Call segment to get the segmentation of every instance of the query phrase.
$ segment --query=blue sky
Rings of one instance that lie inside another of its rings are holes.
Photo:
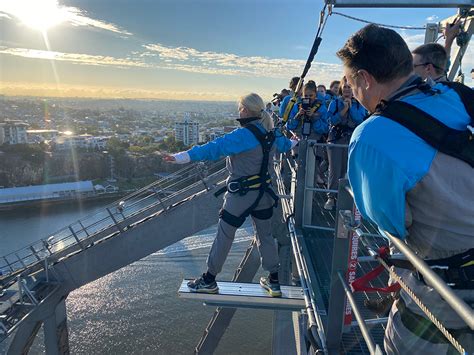
[[[254,91],[266,97],[286,86],[289,78],[300,74],[314,38],[320,11],[323,5],[323,0],[304,1],[196,0],[136,0],[132,1],[116,0],[63,1],[52,0],[0,0],[0,92],[9,95],[17,94],[28,95],[192,99],[221,100],[234,100],[243,93]],[[324,84],[341,77],[341,67],[335,53],[350,35],[364,24],[333,15],[328,21],[319,52],[308,77]],[[370,21],[398,25],[421,26],[454,15],[456,9],[334,9]],[[423,43],[424,31],[400,31],[411,47]],[[472,47],[464,60],[464,69],[468,77],[473,64]]]

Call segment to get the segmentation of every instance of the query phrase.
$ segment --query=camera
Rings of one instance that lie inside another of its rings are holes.
[[[303,110],[307,110],[310,109],[310,98],[302,98],[301,103],[302,108]]]

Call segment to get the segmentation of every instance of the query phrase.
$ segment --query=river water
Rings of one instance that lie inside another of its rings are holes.
[[[70,346],[72,354],[191,354],[215,309],[204,306],[197,301],[178,299],[177,291],[183,279],[197,276],[205,270],[207,253],[215,235],[215,227],[186,239],[91,283],[71,293],[66,300],[67,308]],[[104,202],[75,205],[47,206],[39,208],[0,212],[0,256],[25,246],[60,229],[86,215],[102,209]],[[215,354],[271,354],[272,311],[251,310],[239,309],[230,325]],[[219,280],[230,280],[250,241],[253,231],[251,225],[245,224],[238,233],[223,271],[219,276]],[[32,348],[31,354],[44,354],[41,330]],[[0,353],[5,352],[6,344],[0,344]]]

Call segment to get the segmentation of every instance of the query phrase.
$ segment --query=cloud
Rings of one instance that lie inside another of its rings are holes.
[[[147,44],[143,46],[148,52],[141,53],[140,56],[151,58],[156,57],[159,61],[161,67],[165,68],[198,73],[226,75],[234,75],[256,77],[283,78],[288,78],[294,75],[301,73],[305,64],[304,60],[281,58],[271,58],[259,56],[239,56],[235,54],[209,51],[200,51],[194,48],[182,47],[170,47],[159,44]],[[313,64],[313,71],[319,76],[331,76],[330,80],[340,76],[342,70],[340,64],[334,64],[317,62]]]
[[[211,92],[205,91],[189,91],[153,89],[149,90],[134,88],[111,87],[103,86],[91,86],[69,85],[61,84],[60,86],[48,84],[26,83],[0,82],[0,94],[14,96],[30,96],[53,97],[70,97],[93,98],[112,98],[119,99],[123,98],[142,99],[170,99],[174,100],[179,99],[186,98],[186,100],[197,100],[201,101],[205,100],[218,101],[234,101],[239,97],[241,93],[223,92],[215,91]]]
[[[130,36],[133,34],[116,25],[105,21],[89,17],[85,11],[75,7],[59,5],[58,0],[45,0],[41,1],[35,0],[2,0],[0,3],[0,17],[5,17],[10,19],[14,18],[28,26],[34,28],[48,28],[49,26],[62,24],[66,23],[75,26],[94,28],[113,32],[121,35]]]
[[[427,21],[431,22],[436,21],[440,18],[436,15],[433,15],[428,17],[427,16],[426,21]]]
[[[116,58],[109,56],[102,56],[72,53],[67,53],[21,48],[9,48],[0,46],[0,54],[3,54],[28,58],[63,61],[70,62],[77,64],[101,66],[110,66],[126,68],[127,67],[148,67],[149,65],[145,63],[131,59]]]

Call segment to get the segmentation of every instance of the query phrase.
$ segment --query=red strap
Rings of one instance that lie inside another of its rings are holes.
[[[370,292],[382,292],[386,293],[395,292],[400,290],[400,286],[397,282],[389,286],[381,288],[368,286],[369,282],[373,280],[379,276],[383,272],[384,268],[381,264],[379,266],[369,272],[361,277],[356,279],[351,283],[351,287],[354,292],[363,292],[361,291]],[[388,247],[382,247],[378,249],[378,253],[381,258],[385,258],[389,256],[390,252]]]

